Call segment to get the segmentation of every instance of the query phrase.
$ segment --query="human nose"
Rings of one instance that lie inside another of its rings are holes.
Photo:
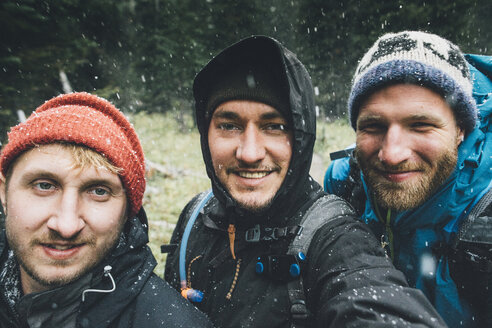
[[[410,158],[412,152],[410,147],[408,138],[401,127],[396,126],[389,128],[383,138],[382,144],[378,154],[378,159],[385,164],[390,165],[397,165],[404,162]]]
[[[50,218],[47,224],[48,228],[57,232],[62,237],[68,239],[75,236],[84,228],[85,224],[81,211],[81,205],[78,198],[79,198],[76,192],[65,191],[59,201],[58,208]]]
[[[236,152],[236,158],[241,161],[248,163],[255,163],[262,160],[265,156],[266,151],[265,150],[264,141],[257,127],[253,126],[248,126],[245,130],[241,137],[240,143]]]

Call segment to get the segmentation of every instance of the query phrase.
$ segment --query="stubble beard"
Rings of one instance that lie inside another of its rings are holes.
[[[37,269],[34,263],[29,262],[29,258],[33,256],[31,250],[41,242],[45,243],[49,243],[53,241],[68,241],[61,237],[55,232],[50,230],[47,234],[41,237],[37,237],[30,241],[28,247],[24,247],[17,242],[17,238],[9,233],[9,229],[7,229],[7,239],[17,261],[20,266],[30,278],[47,290],[56,288],[70,283],[79,279],[89,272],[105,258],[111,251],[115,247],[121,233],[121,230],[102,246],[94,256],[90,257],[88,262],[83,266],[72,272],[54,277],[48,277]],[[58,268],[62,271],[72,263],[72,260],[53,260],[48,265]],[[81,241],[77,240],[69,240],[75,243],[85,243],[85,247],[96,248],[96,237],[90,236]]]
[[[235,201],[238,207],[251,213],[256,214],[260,213],[270,207],[273,201],[278,190],[271,195],[267,195],[263,194],[264,198],[259,198],[254,195],[256,188],[251,188],[245,191],[250,191],[254,196],[248,197],[249,196],[244,197],[245,192],[238,192],[236,193],[233,188],[232,188],[223,182],[219,180]],[[281,167],[275,164],[266,166],[253,165],[249,165],[242,163],[238,165],[233,167],[226,168],[226,174],[234,174],[235,171],[246,168],[263,170],[272,172],[271,174],[277,173],[281,172]],[[217,170],[215,175],[218,175]]]
[[[399,165],[389,167],[377,160],[372,160],[366,161],[361,155],[359,151],[355,150],[355,155],[371,192],[374,200],[377,204],[383,208],[401,211],[412,209],[421,205],[430,198],[449,177],[455,169],[457,162],[457,146],[445,151],[438,159],[433,166],[425,162],[415,164],[403,163]],[[421,170],[423,173],[420,178],[413,181],[395,182],[391,182],[380,175],[375,168],[388,169],[395,171],[401,170],[414,169]]]
[[[244,200],[239,199],[238,197],[234,197],[234,195],[232,195],[241,209],[248,211],[254,214],[257,214],[270,207],[273,201],[275,195],[274,195],[267,199],[263,201],[258,201],[258,199]]]

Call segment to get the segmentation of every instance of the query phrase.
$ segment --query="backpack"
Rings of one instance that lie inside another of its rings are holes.
[[[259,274],[268,274],[285,283],[287,288],[290,302],[290,310],[292,321],[291,328],[297,328],[308,327],[312,315],[306,305],[306,296],[303,283],[302,272],[303,263],[307,257],[310,244],[316,232],[324,225],[341,216],[355,214],[350,205],[341,198],[334,195],[324,195],[315,201],[305,212],[298,225],[294,227],[262,228],[257,225],[245,232],[245,241],[250,242],[266,241],[271,242],[283,238],[293,237],[285,254],[277,254],[266,256],[259,256],[255,271]],[[200,193],[188,211],[190,215],[181,240],[179,257],[180,269],[180,278],[182,286],[186,286],[186,276],[184,271],[187,241],[195,221],[205,205],[212,196],[212,191]],[[187,297],[193,302],[193,296]],[[166,251],[166,246],[161,250]]]
[[[492,314],[489,312],[492,307],[492,293],[490,289],[492,286],[492,189],[490,189],[473,208],[460,225],[459,230],[454,239],[448,244],[441,245],[434,248],[434,252],[438,255],[446,255],[449,261],[450,274],[462,294],[482,313],[487,317],[482,319],[488,323],[488,327],[492,325]]]

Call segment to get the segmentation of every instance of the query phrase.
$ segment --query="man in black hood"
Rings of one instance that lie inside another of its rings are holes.
[[[207,173],[211,180],[213,195],[205,193],[196,196],[183,210],[172,238],[172,243],[181,243],[179,252],[168,254],[165,278],[186,297],[196,301],[196,305],[210,317],[218,327],[337,327],[383,325],[445,326],[440,318],[420,292],[409,288],[402,274],[395,270],[368,229],[357,221],[351,208],[341,199],[325,194],[309,174],[316,129],[313,88],[307,71],[297,58],[274,39],[262,36],[255,36],[243,40],[226,49],[208,63],[195,78],[194,89],[196,116]]]

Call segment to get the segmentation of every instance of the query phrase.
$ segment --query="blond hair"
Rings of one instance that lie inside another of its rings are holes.
[[[84,169],[90,167],[94,167],[97,169],[105,169],[110,172],[118,175],[122,170],[122,169],[112,164],[105,156],[86,146],[68,143],[57,143],[63,148],[71,152],[74,161],[73,168]]]
[[[103,155],[94,150],[83,145],[76,144],[63,142],[55,142],[54,144],[60,147],[60,148],[68,150],[72,154],[73,162],[72,169],[84,169],[88,168],[93,167],[99,170],[104,169],[114,174],[118,175],[124,170],[114,165]],[[8,182],[12,173],[12,169],[13,165],[11,165],[5,177],[5,180],[8,186]],[[35,147],[39,147],[43,145],[35,145]]]

